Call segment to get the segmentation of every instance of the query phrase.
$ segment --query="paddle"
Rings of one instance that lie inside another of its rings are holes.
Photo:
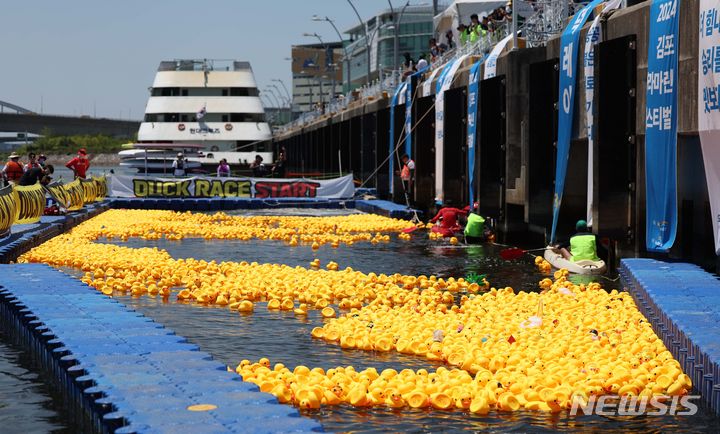
[[[499,252],[502,259],[507,260],[513,260],[519,258],[526,253],[530,252],[547,250],[549,247],[525,250],[514,247],[506,249]]]

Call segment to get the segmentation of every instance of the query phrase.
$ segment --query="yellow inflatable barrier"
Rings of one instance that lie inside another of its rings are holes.
[[[14,186],[14,194],[17,205],[15,213],[15,224],[28,224],[38,222],[43,214],[45,207],[45,192],[43,188],[39,183],[31,186]]]
[[[15,223],[16,215],[17,203],[15,199],[15,194],[11,185],[0,189],[0,239],[8,235],[11,227]]]
[[[97,193],[97,197],[96,195],[95,201],[100,201],[104,200],[107,196],[108,190],[107,183],[107,179],[104,175],[100,177],[94,178],[94,182],[96,183]]]
[[[83,191],[83,203],[91,203],[95,201],[97,196],[97,184],[94,179],[81,179],[80,181]]]
[[[84,190],[79,178],[70,183],[63,185],[65,190],[69,196],[70,201],[69,202],[68,211],[74,211],[79,210],[83,207],[84,203]]]
[[[64,187],[63,183],[59,182],[54,182],[44,187],[47,193],[62,207],[66,209],[70,206],[71,199],[69,194]]]

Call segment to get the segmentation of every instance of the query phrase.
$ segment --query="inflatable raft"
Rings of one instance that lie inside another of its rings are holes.
[[[571,273],[586,275],[597,275],[604,274],[607,269],[605,262],[601,260],[596,261],[584,260],[574,262],[568,260],[563,257],[559,250],[553,249],[552,246],[548,246],[544,253],[544,259],[550,263],[554,268],[561,269],[566,269]]]

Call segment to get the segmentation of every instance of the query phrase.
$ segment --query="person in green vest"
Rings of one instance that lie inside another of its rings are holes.
[[[596,261],[600,259],[597,255],[597,247],[595,235],[589,232],[586,220],[579,220],[576,224],[576,234],[570,238],[570,248],[569,252],[565,247],[561,248],[562,255],[568,260],[575,262],[585,260]]]
[[[465,24],[461,23],[460,23],[457,29],[459,37],[460,47],[464,47],[468,41],[469,37],[469,33],[468,28]]]
[[[479,18],[477,14],[471,14],[471,23],[468,30],[469,34],[469,43],[473,44],[478,41],[479,37],[483,37],[487,34],[487,30],[483,28]]]
[[[478,214],[478,203],[476,202],[473,207],[473,211],[468,213],[467,220],[464,230],[465,242],[468,244],[479,244],[488,240],[492,235],[490,228],[485,226],[485,218]],[[465,210],[470,211],[469,206]]]

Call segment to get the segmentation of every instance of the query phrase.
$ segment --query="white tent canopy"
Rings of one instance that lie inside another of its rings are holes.
[[[489,13],[488,14],[499,7],[503,7],[507,4],[507,0],[455,0],[446,10],[434,17],[434,31],[437,36],[445,35],[446,31],[451,29],[455,34],[460,23],[469,24],[471,14]]]

